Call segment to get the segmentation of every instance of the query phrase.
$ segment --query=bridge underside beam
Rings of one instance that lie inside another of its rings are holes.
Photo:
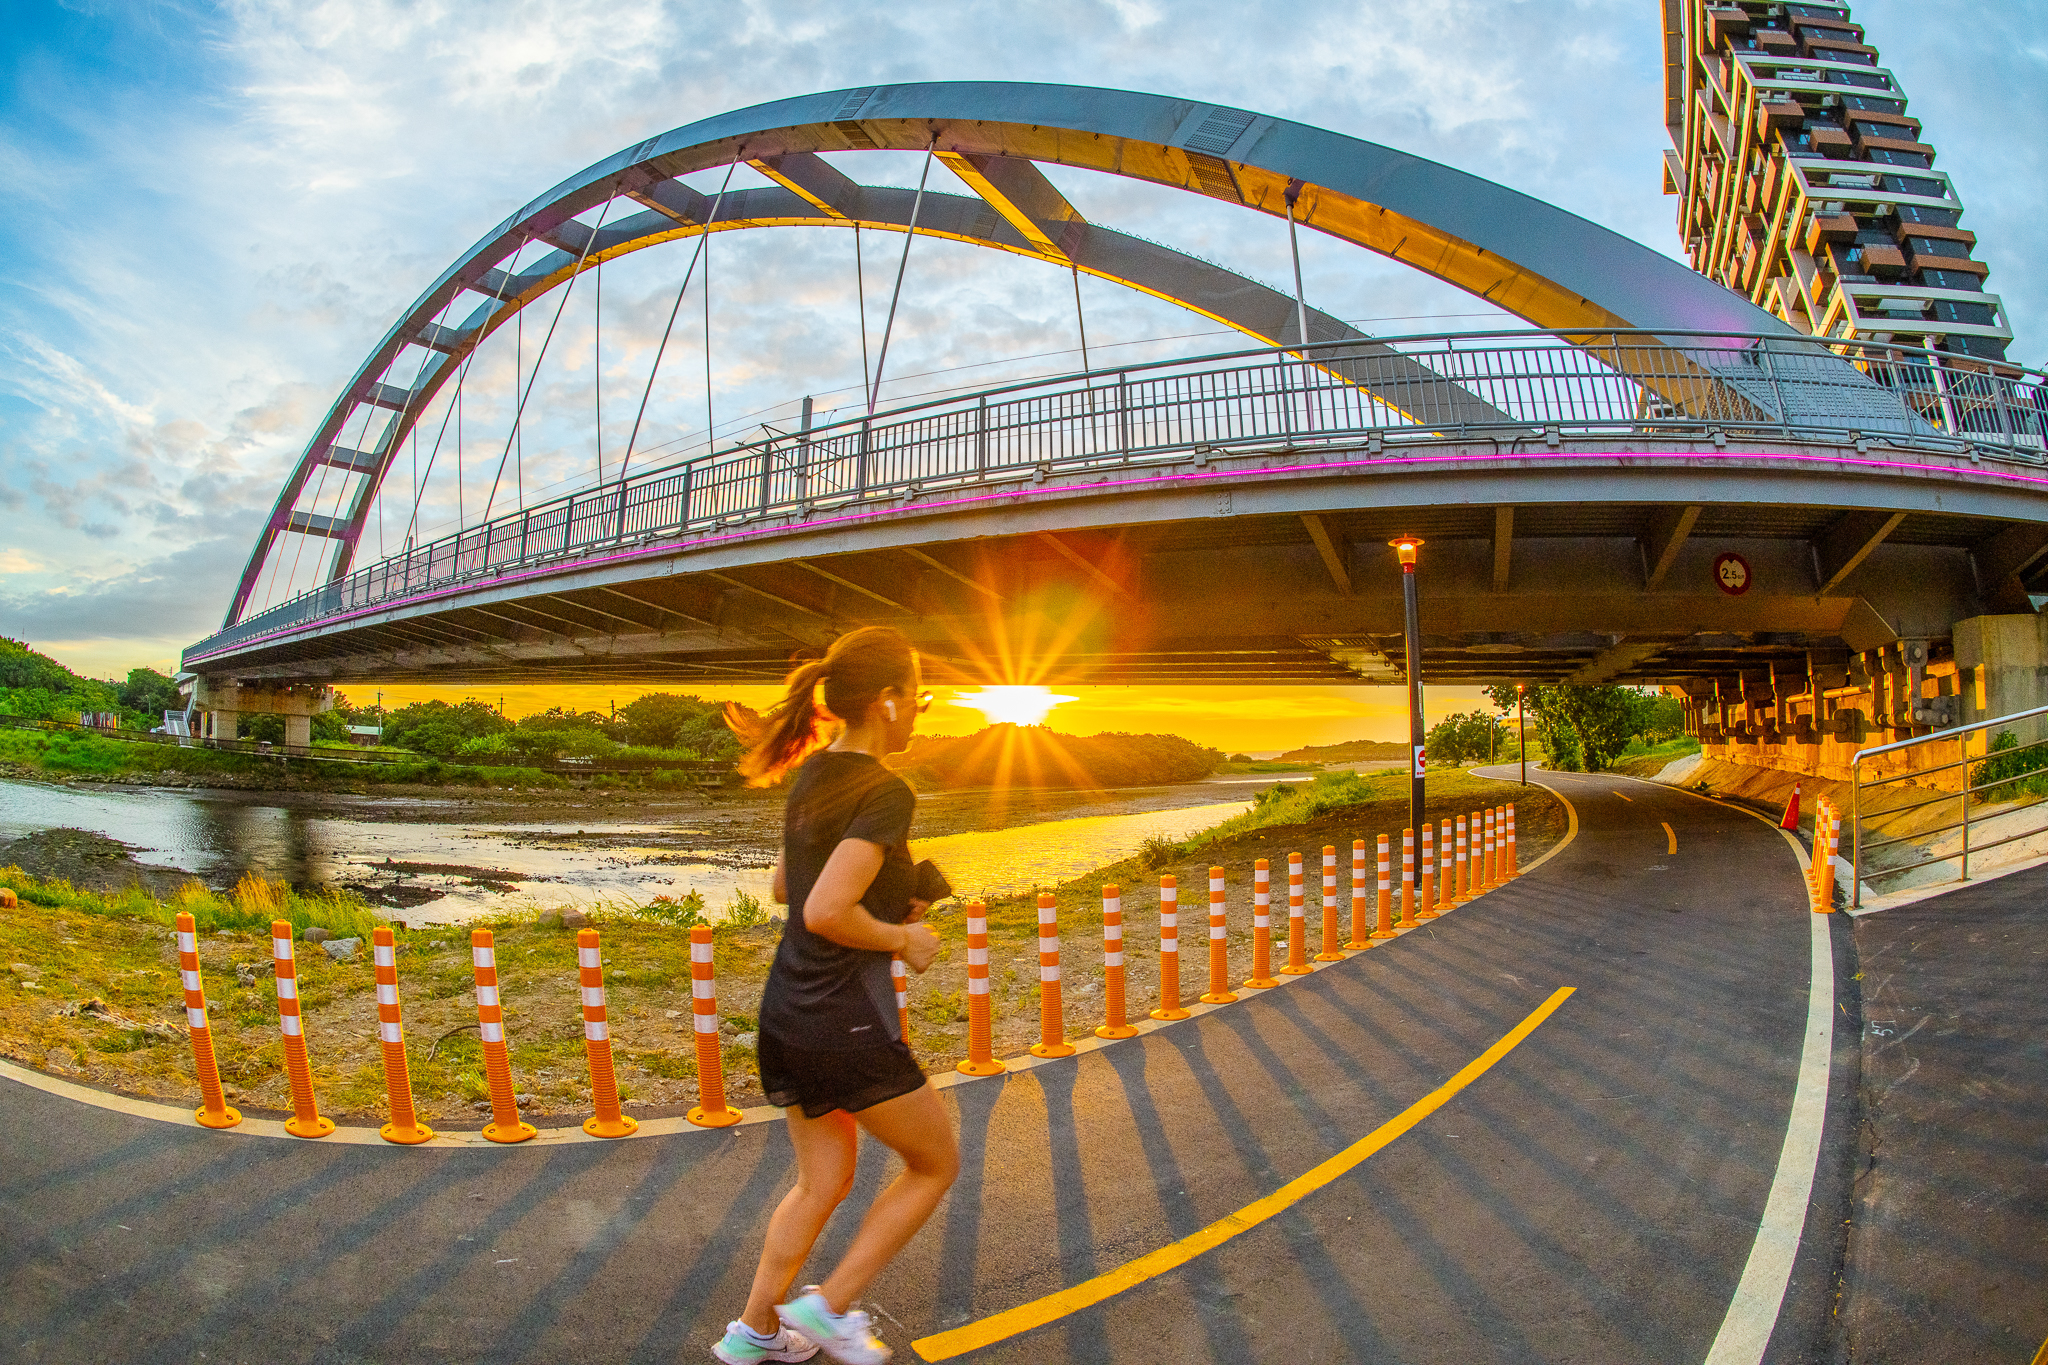
[[[1902,636],[1941,637],[1950,622],[1982,612],[1971,561],[2031,560],[2016,539],[1994,543],[1993,522],[1909,515],[1889,542],[1869,548],[1848,592],[1820,593],[1812,544],[1843,516],[1839,509],[1688,505],[1685,540],[1647,565],[1646,550],[1676,539],[1667,507],[1520,504],[1514,522],[1514,574],[1504,589],[1497,574],[1500,525],[1493,504],[1276,513],[997,534],[691,569],[688,558],[546,591],[518,584],[470,592],[442,607],[253,650],[234,665],[238,676],[344,680],[755,682],[782,676],[792,652],[864,624],[889,623],[909,632],[930,660],[934,681],[1083,684],[1395,682],[1402,630],[1398,569],[1384,543],[1401,530],[1425,536],[1422,606],[1425,679],[1433,684],[1510,681],[1646,683],[1802,669],[1816,650],[1835,656],[1884,647]],[[1750,562],[1754,585],[1739,597],[1720,590],[1713,561],[1731,550]]]

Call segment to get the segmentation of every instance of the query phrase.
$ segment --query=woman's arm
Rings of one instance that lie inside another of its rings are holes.
[[[786,854],[779,853],[773,872],[771,887],[771,898],[774,903],[786,905],[788,898],[786,872]]]
[[[917,924],[893,925],[875,918],[859,900],[881,868],[885,853],[883,846],[865,839],[849,838],[838,843],[806,899],[802,912],[805,928],[832,942],[851,948],[901,954],[910,968],[922,973],[936,956],[938,937],[927,927]]]

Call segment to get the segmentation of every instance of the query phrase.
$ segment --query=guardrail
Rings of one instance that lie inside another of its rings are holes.
[[[1960,832],[1957,850],[1886,866],[1872,875],[1891,875],[1939,863],[1958,862],[1958,880],[1969,881],[1970,855],[2048,832],[2048,815],[2016,832],[2006,822],[2008,816],[2048,803],[2048,798],[2038,794],[2018,802],[1986,800],[1987,795],[2010,789],[2020,792],[2020,784],[2033,774],[2048,775],[2048,739],[1971,757],[1964,736],[2048,715],[2048,705],[1857,751],[1851,761],[1852,906],[1861,907],[1865,853]],[[1888,818],[1954,801],[1958,819],[1905,834],[1873,839],[1863,837],[1862,801],[1864,790],[1919,781],[1959,768],[1963,773],[1953,794],[1945,792],[1884,811]],[[1952,745],[1955,757],[1866,782],[1862,766],[1867,760],[1917,749]],[[1988,821],[2001,822],[1997,836],[1972,843],[1971,829]],[[2010,773],[1985,772],[2007,756],[2021,760]],[[2026,769],[2024,755],[2035,753],[2042,759],[2031,771]]]
[[[435,761],[434,756],[406,750],[316,748],[255,740],[227,740],[196,736],[180,736],[120,728],[88,726],[77,723],[0,715],[0,727],[94,736],[125,742],[184,748],[199,748],[263,757],[372,765],[386,765]],[[563,758],[546,759],[514,755],[492,755],[485,759],[449,759],[440,761],[471,766],[508,767],[550,772],[560,775],[583,775],[676,772],[700,785],[722,785],[735,775],[734,764],[719,760],[669,760],[641,757],[599,759]]]
[[[1778,336],[1615,332],[1579,345],[1551,333],[1492,332],[1343,341],[1294,350],[1270,348],[1073,374],[949,396],[793,433],[776,433],[537,504],[390,557],[231,624],[186,652],[189,663],[272,633],[419,594],[614,548],[678,539],[776,515],[799,519],[967,487],[1195,458],[1263,447],[1418,446],[1486,439],[1758,437],[1835,444],[1885,442],[1962,458],[2048,465],[2048,379],[2035,370],[1895,347]]]

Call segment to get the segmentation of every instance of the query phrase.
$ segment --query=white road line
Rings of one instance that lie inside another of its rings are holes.
[[[1764,1211],[1748,1260],[1704,1365],[1760,1365],[1781,1312],[1809,1210],[1825,1120],[1832,1060],[1834,1001],[1830,917],[1800,907],[1810,926],[1810,969],[1809,1004],[1801,1063],[1783,1145]],[[1803,874],[1808,865],[1807,852],[1792,833],[1779,828]],[[1716,805],[1746,814],[1775,829],[1775,821],[1740,806],[1716,801]],[[1680,788],[1665,788],[1704,800],[1712,800]]]
[[[1788,1127],[1762,1221],[1741,1278],[1705,1365],[1760,1365],[1779,1316],[1809,1209],[1825,1119],[1831,1064],[1834,1003],[1832,955],[1828,915],[1805,913],[1811,925],[1811,979],[1804,1049]]]

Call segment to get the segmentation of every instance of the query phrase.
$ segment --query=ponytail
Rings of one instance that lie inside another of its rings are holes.
[[[885,688],[908,688],[914,677],[915,653],[906,637],[893,627],[877,626],[858,629],[834,641],[824,658],[801,663],[786,678],[784,696],[760,715],[736,703],[727,703],[725,719],[746,748],[737,768],[750,786],[769,786],[825,742],[820,736],[822,719],[835,718],[843,724],[859,720]],[[822,684],[822,703],[816,693]]]

